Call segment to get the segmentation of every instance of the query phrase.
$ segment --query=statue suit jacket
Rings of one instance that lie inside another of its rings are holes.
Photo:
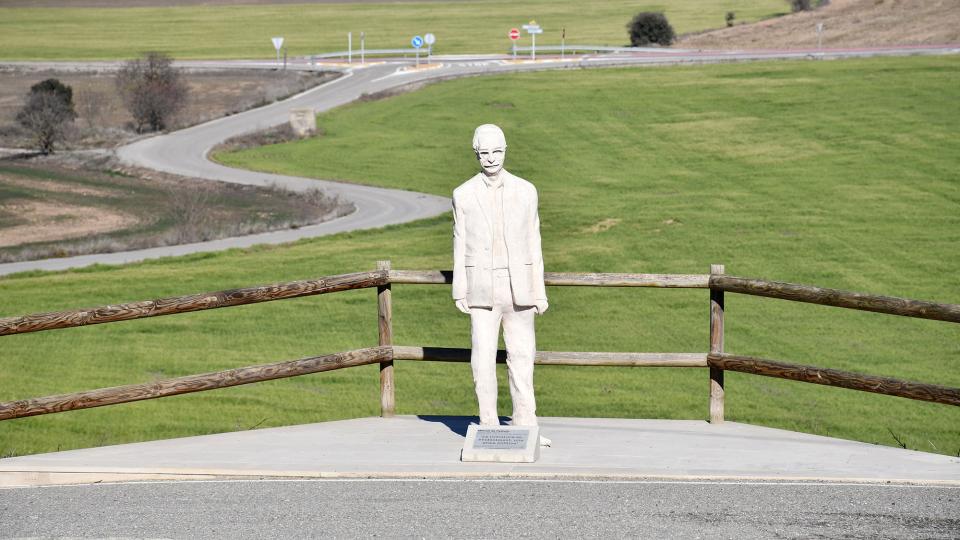
[[[486,189],[482,173],[478,173],[453,191],[454,230],[453,239],[454,262],[452,295],[455,300],[466,298],[469,307],[492,307],[493,299],[492,244],[493,228],[490,216],[481,201]],[[508,264],[515,305],[533,306],[537,300],[546,300],[538,207],[538,195],[535,187],[529,182],[502,169],[503,194],[504,234],[507,246]]]

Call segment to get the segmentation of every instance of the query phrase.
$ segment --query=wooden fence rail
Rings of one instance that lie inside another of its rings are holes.
[[[682,288],[708,288],[710,275],[705,274],[643,274],[621,273],[565,273],[545,272],[544,276],[545,284],[549,286],[629,287]],[[392,270],[389,275],[391,283],[406,284],[452,284],[452,271],[426,271]]]
[[[409,284],[451,284],[452,271],[378,270],[331,276],[316,279],[281,283],[98,307],[28,315],[0,319],[0,336],[115,322],[324,294],[354,289],[386,286],[392,283]],[[915,300],[794,284],[714,274],[635,274],[613,273],[545,273],[546,284],[552,286],[702,288],[891,314],[960,323],[960,305]]]
[[[353,289],[372,287],[388,283],[387,271],[374,271],[330,276],[314,280],[298,281],[204,293],[86,309],[79,309],[0,319],[0,336],[107,323],[257,303],[330,293]]]
[[[234,386],[396,360],[470,362],[470,349],[455,348],[402,346],[379,346],[265,365],[260,365],[131,385],[0,403],[0,420],[4,420],[118,404]],[[538,351],[535,362],[540,365],[663,367],[708,367],[846,388],[944,404],[960,406],[960,389],[888,378],[722,353],[627,353],[605,352],[560,352]],[[506,352],[500,349],[496,361],[505,362]]]
[[[707,356],[708,365],[720,369],[844,388],[876,393],[944,404],[960,406],[960,388],[956,388],[908,381],[892,378],[873,376],[838,370],[786,363],[753,357],[719,353],[712,353]]]
[[[59,395],[0,403],[0,420],[4,420],[67,411],[84,409],[228,387],[382,362],[392,358],[393,352],[390,347],[374,347],[265,365],[260,365],[144,383]]]
[[[536,351],[535,364],[542,365],[597,366],[649,367],[707,367],[706,353],[663,353],[615,352],[566,352]],[[455,348],[408,346],[394,346],[394,360],[410,360],[452,362],[470,362],[471,349]],[[497,351],[497,363],[505,363],[506,353],[503,349]]]
[[[949,304],[862,293],[781,282],[752,279],[721,275],[710,276],[710,287],[729,292],[768,297],[866,311],[960,323],[960,304]]]

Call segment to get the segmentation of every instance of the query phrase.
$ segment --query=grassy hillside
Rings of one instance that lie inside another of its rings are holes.
[[[506,32],[535,18],[544,28],[539,44],[560,44],[561,29],[566,27],[568,43],[622,45],[628,42],[625,26],[635,12],[664,11],[678,33],[723,27],[725,12],[733,10],[741,22],[757,20],[785,10],[783,0],[674,0],[670,2],[616,0],[592,3],[586,11],[582,3],[571,0],[536,0],[520,3],[498,0],[492,1],[400,3],[355,3],[119,8],[0,8],[0,59],[106,59],[127,58],[148,50],[163,50],[178,58],[275,58],[270,38],[284,35],[290,56],[346,50],[348,30],[354,32],[354,44],[359,48],[359,32],[366,32],[366,46],[371,49],[408,47],[412,36],[432,32],[437,36],[436,53],[504,52],[511,46]],[[525,37],[520,44],[529,45]]]
[[[505,127],[510,148],[506,166],[539,186],[546,265],[552,271],[707,272],[710,263],[726,263],[728,273],[940,301],[960,302],[955,270],[960,264],[960,166],[956,75],[960,57],[937,57],[527,74],[446,82],[408,95],[343,108],[318,118],[326,137],[222,156],[227,163],[447,193],[476,169],[468,146],[474,125],[493,121]],[[377,341],[375,292],[357,292],[108,325],[2,338],[4,357],[0,369],[0,401],[135,382],[371,345]],[[444,217],[408,225],[271,247],[158,261],[125,267],[0,279],[0,314],[7,315],[151,298],[374,268],[376,259],[392,259],[396,268],[450,268],[450,218]],[[188,396],[0,423],[0,452],[18,453],[377,414],[378,374],[370,367]],[[727,296],[727,351],[960,387],[960,325],[731,295]],[[730,373],[727,380],[728,419],[893,445],[895,434],[911,448],[953,454],[960,451],[960,408]],[[601,290],[550,288],[551,311],[538,320],[538,347],[543,350],[703,351],[708,347],[706,290]],[[536,374],[540,415],[705,419],[707,412],[707,373],[702,369],[542,368]],[[448,287],[407,285],[394,288],[396,343],[468,347],[468,321],[451,304]],[[400,363],[397,369],[398,411],[403,414],[474,414],[475,406],[468,365]],[[508,411],[508,392],[501,388],[501,411]]]

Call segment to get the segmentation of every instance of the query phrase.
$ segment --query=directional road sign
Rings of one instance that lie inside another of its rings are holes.
[[[509,36],[511,40],[518,40],[520,37],[520,31],[516,28],[512,28],[509,32]]]
[[[435,43],[436,39],[433,33],[426,33],[424,37],[424,41],[428,46],[432,46]]]
[[[419,49],[423,46],[424,42],[423,38],[418,35],[413,37],[411,41],[411,45],[415,48]]]
[[[532,41],[531,46],[531,57],[534,61],[536,58],[536,35],[543,33],[542,28],[533,20],[528,24],[521,27],[528,32],[531,36]]]

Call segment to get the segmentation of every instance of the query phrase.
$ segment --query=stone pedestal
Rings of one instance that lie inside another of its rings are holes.
[[[539,457],[539,426],[487,426],[469,425],[460,461],[467,462],[499,462],[534,463]]]
[[[291,109],[289,112],[289,122],[295,134],[299,137],[305,137],[316,133],[316,116],[314,110],[306,107],[302,109]]]

